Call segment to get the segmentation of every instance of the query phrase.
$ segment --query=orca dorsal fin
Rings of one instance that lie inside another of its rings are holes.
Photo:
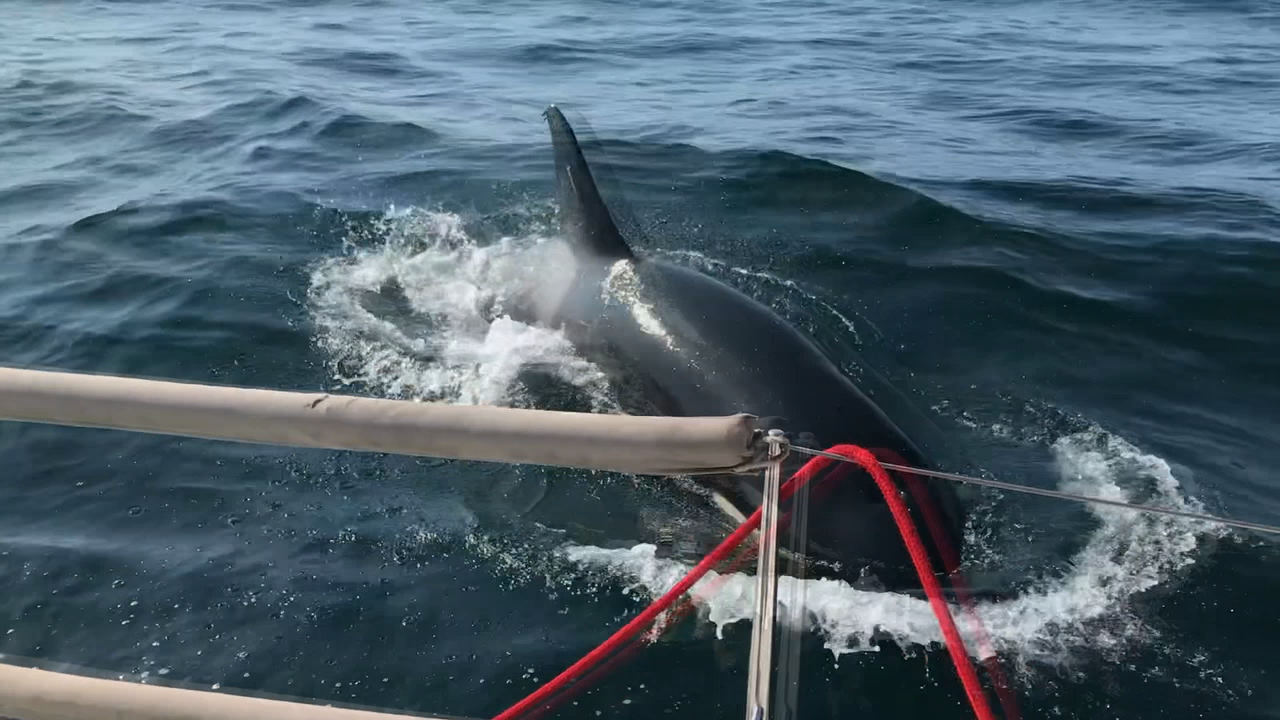
[[[572,243],[575,253],[588,253],[593,256],[611,259],[632,259],[634,254],[618,229],[600,194],[572,127],[559,109],[553,104],[543,113],[549,124],[556,167],[557,196],[561,231]]]

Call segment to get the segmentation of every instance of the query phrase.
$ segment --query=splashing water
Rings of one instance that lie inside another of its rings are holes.
[[[491,245],[479,246],[457,214],[410,209],[390,212],[364,230],[352,230],[345,255],[321,262],[312,272],[309,300],[318,330],[317,342],[331,359],[336,379],[345,384],[359,383],[391,396],[467,404],[524,405],[531,403],[521,380],[530,372],[539,372],[584,392],[593,411],[607,411],[615,408],[607,379],[597,366],[578,357],[562,332],[512,318],[510,312],[523,299],[548,291],[548,263],[556,257],[546,236],[536,233],[521,237],[506,237]]]
[[[471,404],[534,404],[521,378],[532,367],[583,392],[596,411],[613,411],[617,404],[607,379],[598,367],[578,356],[563,333],[513,318],[506,310],[545,286],[550,276],[540,253],[550,238],[536,231],[481,247],[467,232],[461,218],[447,212],[391,212],[362,231],[353,231],[345,255],[322,262],[313,271],[310,299],[319,332],[317,341],[332,359],[337,379],[393,395]],[[1154,639],[1157,633],[1127,606],[1136,595],[1167,582],[1195,560],[1199,535],[1220,532],[1195,521],[1089,505],[1095,528],[1061,577],[1045,577],[1013,600],[979,602],[978,612],[999,652],[1015,654],[1025,661],[1063,663],[1076,648],[1107,652]],[[927,601],[897,594],[859,590],[839,581],[782,577],[779,586],[779,623],[818,633],[834,656],[877,649],[876,641],[888,635],[902,647],[938,644],[943,640]],[[1168,463],[1095,426],[1074,428],[1051,443],[1062,490],[1200,511],[1198,502],[1185,499]],[[640,544],[623,550],[569,544],[552,560],[543,548],[526,548],[528,562],[556,565],[558,573],[588,572],[626,579],[655,598],[676,583],[691,567],[679,560],[657,557],[654,545]],[[754,616],[754,577],[740,573],[721,579],[714,597],[704,596],[714,572],[692,590],[703,615],[722,634],[725,626]],[[1000,555],[1000,548],[978,548],[977,552]],[[854,324],[829,307],[850,331]],[[966,634],[971,649],[979,648],[973,636]]]
[[[1126,642],[1151,640],[1156,633],[1125,607],[1129,599],[1172,578],[1177,571],[1194,562],[1198,533],[1219,532],[1195,520],[1140,514],[1115,508],[1088,506],[1099,526],[1070,561],[1071,570],[1063,577],[1044,580],[1012,601],[978,603],[978,614],[999,651],[1015,653],[1024,660],[1057,663],[1067,660],[1073,648],[1107,651],[1123,647]],[[902,646],[939,644],[943,640],[927,601],[897,594],[858,590],[836,580],[803,580],[780,578],[778,620],[794,628],[817,631],[833,655],[878,649],[874,640],[887,635]],[[1065,490],[1103,497],[1134,501],[1134,482],[1149,484],[1152,497],[1141,500],[1180,509],[1200,510],[1199,504],[1182,498],[1178,482],[1163,459],[1143,453],[1122,439],[1096,427],[1060,438],[1052,447]],[[656,596],[670,587],[690,568],[675,560],[657,558],[652,544],[619,550],[584,547],[566,547],[565,556],[581,565],[630,577]],[[726,625],[754,617],[754,576],[735,574],[710,598],[698,594],[713,579],[709,576],[693,590],[706,618],[722,633]],[[972,651],[978,648],[975,636],[966,632],[966,642]]]
[[[794,293],[836,319],[852,337],[855,344],[862,345],[862,340],[855,322],[828,302],[805,290],[794,281],[776,276],[770,273],[733,266],[695,251],[685,251],[668,251],[664,254],[670,257],[682,259],[701,271],[713,273],[725,273],[750,278],[768,283]],[[872,323],[865,318],[858,316],[859,320],[872,330],[876,337],[883,337],[883,333]]]

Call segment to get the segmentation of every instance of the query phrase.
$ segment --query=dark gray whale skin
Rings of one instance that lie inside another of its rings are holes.
[[[574,131],[558,107],[545,110],[553,148],[561,236],[573,252],[563,277],[537,310],[538,320],[562,329],[585,356],[600,363],[611,376],[625,376],[648,413],[678,416],[719,416],[742,412],[759,416],[760,427],[781,427],[791,438],[806,437],[806,444],[825,448],[840,442],[891,450],[912,466],[932,467],[919,446],[809,339],[761,303],[699,272],[638,255],[623,237],[601,196]],[[869,476],[857,471],[843,482],[828,484],[805,505],[808,538],[781,538],[783,547],[840,567],[836,571],[812,573],[865,583],[865,570],[874,576],[873,584],[890,590],[917,591],[921,586],[886,504]],[[937,511],[941,533],[957,557],[963,548],[963,509],[952,484],[929,480],[925,493]],[[759,474],[708,479],[714,490],[746,516],[758,508],[761,482]],[[919,507],[905,494],[937,570],[950,570],[932,541]]]

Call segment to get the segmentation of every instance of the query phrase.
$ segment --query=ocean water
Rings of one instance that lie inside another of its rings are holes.
[[[853,377],[870,368],[888,377],[939,424],[968,469],[1002,479],[1274,523],[1280,521],[1280,320],[1280,8],[1266,0],[713,2],[56,2],[0,2],[0,363],[230,384],[605,412],[618,408],[616,382],[555,332],[505,317],[502,302],[531,279],[524,255],[554,235],[550,155],[540,111],[557,102],[593,140],[588,151],[642,251],[701,269],[768,303],[816,338]],[[581,472],[260,447],[8,423],[0,425],[0,654],[156,681],[471,717],[492,717],[590,650],[699,559],[691,548],[656,558],[653,543],[663,529],[713,541],[730,530],[693,484]],[[974,496],[967,566],[1006,592],[978,606],[1026,718],[1280,718],[1279,551],[1275,539],[1180,521],[984,491]],[[800,718],[971,717],[926,603],[810,580],[783,583],[782,623],[797,662],[780,690]],[[557,713],[563,718],[742,717],[753,587],[740,573],[680,628]]]

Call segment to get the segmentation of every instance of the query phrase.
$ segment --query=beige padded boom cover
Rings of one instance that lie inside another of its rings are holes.
[[[0,665],[0,720],[423,720],[423,716],[413,716],[202,691],[80,676],[24,667]]]
[[[686,418],[575,413],[479,406],[464,406],[317,393],[274,391],[111,376],[8,368],[0,368],[0,419],[114,429],[276,445],[379,452],[506,463],[550,465],[654,475],[694,474],[733,468],[753,459],[751,415]]]

